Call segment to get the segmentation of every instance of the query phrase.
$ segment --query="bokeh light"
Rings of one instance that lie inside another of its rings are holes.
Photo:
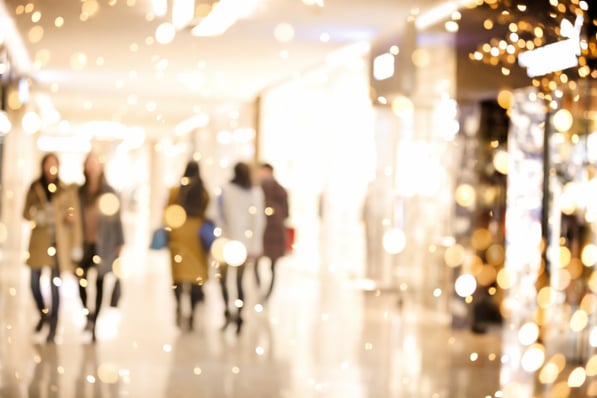
[[[383,238],[383,244],[384,250],[390,254],[397,254],[403,251],[406,246],[406,238],[405,234],[403,230],[398,228],[391,228],[384,233]]]
[[[466,252],[464,247],[460,244],[456,244],[449,247],[445,250],[444,255],[444,260],[447,266],[452,267],[456,267],[462,265],[464,261]]]
[[[475,189],[472,185],[468,184],[462,184],[457,187],[455,194],[455,198],[456,202],[459,206],[467,208],[471,207],[475,204],[476,200],[476,193]]]
[[[588,267],[590,267],[594,266],[597,262],[597,246],[594,244],[588,244],[584,246],[584,247],[581,254],[581,260],[584,265]]]
[[[455,293],[461,297],[467,297],[472,295],[475,291],[477,287],[477,282],[474,276],[470,274],[462,274],[456,279],[455,284]]]
[[[492,239],[492,234],[488,229],[484,228],[479,228],[472,232],[471,239],[471,244],[473,248],[480,251],[485,250],[490,246]]]
[[[514,96],[511,90],[502,90],[498,93],[497,100],[497,101],[500,107],[507,110],[511,108],[513,101]]]
[[[32,111],[28,111],[23,115],[22,122],[22,127],[25,133],[30,134],[35,134],[40,130],[42,125],[42,121],[40,117],[36,112]]]
[[[521,359],[521,365],[524,370],[531,373],[535,372],[543,366],[545,359],[545,348],[540,344],[534,344],[527,348],[524,353]]]
[[[243,243],[239,241],[235,240],[229,240],[224,243],[223,249],[223,257],[225,261],[228,265],[235,266],[239,266],[245,263],[247,256],[247,249]]]
[[[552,122],[554,126],[558,131],[563,132],[567,132],[572,126],[574,120],[573,116],[569,110],[565,109],[559,109],[553,116]]]
[[[503,175],[507,175],[508,173],[509,156],[507,151],[502,150],[498,150],[494,155],[493,160],[493,165],[496,171]]]
[[[100,196],[98,200],[98,207],[100,212],[105,215],[110,216],[117,214],[120,208],[120,201],[117,195],[113,193],[109,192],[110,193],[105,193]]]
[[[497,282],[499,286],[503,289],[507,289],[511,288],[514,284],[516,280],[515,274],[513,272],[506,268],[502,268],[498,273],[497,278]]]
[[[553,384],[557,379],[560,373],[560,371],[555,363],[549,361],[541,370],[539,374],[539,379],[541,383],[546,384]]]
[[[164,22],[159,25],[156,29],[155,34],[156,41],[161,44],[167,44],[171,43],[174,39],[176,34],[176,30],[173,24],[168,22]]]
[[[476,273],[476,278],[480,286],[488,286],[492,284],[496,281],[497,276],[497,272],[496,268],[490,265],[482,266],[478,273]]]
[[[580,387],[585,383],[586,379],[586,372],[584,368],[582,367],[576,367],[570,374],[568,378],[568,386],[572,388],[576,388]]]
[[[164,213],[164,222],[167,227],[174,229],[179,227],[183,225],[186,221],[186,213],[183,207],[176,204],[174,204],[167,207]]]
[[[113,364],[108,363],[104,363],[99,365],[97,369],[97,375],[99,379],[102,383],[111,384],[116,384],[119,380],[119,372],[118,367]]]
[[[571,330],[575,332],[579,332],[586,328],[588,324],[588,314],[583,310],[579,310],[581,309],[575,311],[570,320],[570,326]]]
[[[225,263],[224,252],[224,247],[228,241],[228,239],[221,237],[215,240],[212,245],[210,252],[212,256],[217,262],[221,263]]]
[[[294,27],[290,23],[278,23],[274,29],[274,36],[278,42],[284,43],[292,41],[294,39],[295,33]]]
[[[585,367],[586,371],[586,375],[590,377],[597,376],[597,354],[595,354],[591,356],[591,357],[587,362],[587,363]]]
[[[521,344],[528,346],[536,342],[539,336],[539,328],[537,324],[532,322],[528,322],[523,324],[519,330],[518,335],[518,339]]]

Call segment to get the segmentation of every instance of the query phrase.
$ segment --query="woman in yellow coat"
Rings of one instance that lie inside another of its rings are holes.
[[[182,328],[181,300],[185,284],[190,289],[191,313],[187,320],[188,329],[193,330],[194,312],[197,305],[204,297],[202,286],[208,278],[208,254],[201,244],[198,234],[199,228],[205,220],[205,214],[210,198],[201,178],[197,161],[191,161],[187,165],[179,185],[170,189],[167,205],[164,216],[165,224],[169,230],[168,246],[170,253],[172,282],[176,300],[176,321],[178,326]]]
[[[32,292],[40,317],[35,329],[38,333],[42,329],[45,323],[49,323],[49,333],[47,337],[47,342],[53,342],[55,337],[57,328],[60,296],[59,291],[59,279],[62,272],[74,272],[75,262],[81,258],[82,231],[78,199],[75,186],[66,185],[59,178],[59,162],[56,154],[50,153],[42,157],[40,177],[33,181],[28,190],[26,196],[23,217],[29,221],[32,228],[29,245],[29,255],[26,262],[31,269],[30,276],[30,284]],[[40,285],[41,274],[44,267],[49,267],[51,271],[51,310],[45,304]]]

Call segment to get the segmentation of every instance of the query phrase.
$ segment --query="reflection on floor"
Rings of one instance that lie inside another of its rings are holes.
[[[0,397],[301,397],[429,397],[499,397],[500,332],[475,335],[466,330],[453,330],[445,320],[419,310],[407,300],[399,307],[396,293],[362,292],[348,280],[331,273],[315,274],[302,268],[291,256],[280,262],[276,289],[269,302],[261,308],[252,273],[246,272],[247,303],[244,326],[238,335],[234,328],[220,329],[224,321],[222,302],[218,285],[211,280],[205,287],[206,300],[197,311],[194,331],[181,332],[176,328],[173,314],[174,298],[170,290],[167,257],[164,252],[149,252],[143,257],[123,258],[129,265],[123,276],[123,297],[118,309],[105,308],[98,322],[97,341],[94,345],[84,330],[85,320],[78,299],[74,277],[63,277],[60,328],[56,345],[46,345],[43,332],[36,334],[32,331],[36,321],[27,284],[27,267],[7,267],[1,275],[2,326]]]

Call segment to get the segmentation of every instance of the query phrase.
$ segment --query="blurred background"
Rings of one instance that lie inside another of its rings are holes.
[[[597,6],[589,0],[219,0],[0,0],[0,320],[0,397],[170,397],[578,397],[597,396],[597,298],[595,221],[597,142]],[[206,300],[200,311],[200,327],[192,333],[180,332],[174,322],[168,252],[148,250],[152,231],[160,225],[169,187],[177,184],[188,159],[197,160],[210,193],[216,197],[237,161],[269,162],[291,198],[288,225],[296,231],[292,248],[279,264],[279,281],[269,304],[261,304],[251,271],[245,275],[250,313],[240,335],[221,330],[223,302],[213,278],[205,284]],[[34,313],[25,261],[30,230],[22,215],[26,190],[39,172],[39,161],[46,151],[59,154],[61,179],[70,183],[83,183],[82,161],[92,148],[105,158],[107,179],[119,193],[126,240],[119,274],[123,282],[123,301],[117,310],[106,312],[95,344],[86,339],[75,277],[63,274],[60,328],[57,344],[47,344],[33,331]]]

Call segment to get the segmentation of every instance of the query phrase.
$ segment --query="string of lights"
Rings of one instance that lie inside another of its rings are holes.
[[[563,85],[569,84],[584,78],[597,78],[597,18],[596,14],[597,4],[590,5],[588,0],[549,0],[549,2],[532,0],[527,1],[515,0],[483,0],[475,8],[485,8],[490,16],[483,21],[483,28],[494,35],[490,39],[478,45],[475,51],[469,54],[470,59],[500,68],[503,76],[509,76],[514,68],[518,68],[521,54],[539,49],[553,43],[565,40],[570,33],[565,28],[576,28],[575,23],[581,22],[579,42],[580,51],[577,55],[577,66],[530,77],[533,84],[549,98],[550,94]]]

